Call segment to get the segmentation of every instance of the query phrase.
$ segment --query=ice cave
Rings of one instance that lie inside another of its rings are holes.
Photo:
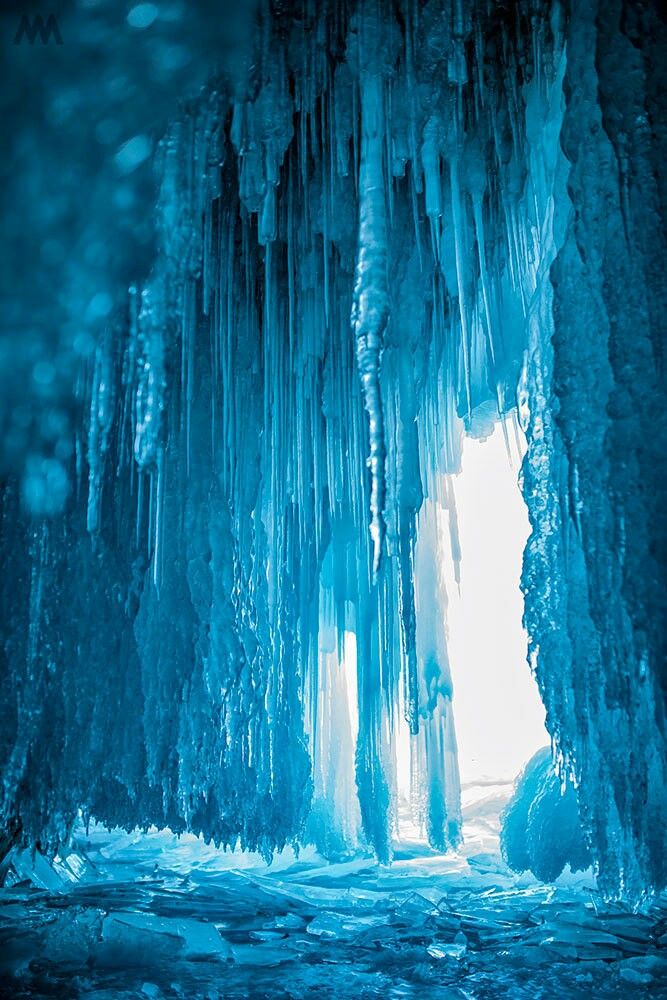
[[[2,9],[2,320],[0,332],[0,997],[81,1000],[297,1000],[310,997],[457,1000],[667,997],[667,10],[658,0],[63,0],[52,8],[9,0]]]

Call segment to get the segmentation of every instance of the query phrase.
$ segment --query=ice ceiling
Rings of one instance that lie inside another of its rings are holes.
[[[357,835],[388,860],[395,800],[395,743],[401,717],[410,726],[413,788],[432,845],[444,849],[461,839],[460,799],[440,550],[457,551],[456,518],[448,475],[459,468],[463,433],[479,436],[515,407],[529,442],[521,479],[531,525],[522,571],[529,648],[559,766],[578,786],[580,811],[605,892],[635,896],[666,881],[665,716],[666,550],[665,261],[665,23],[650,3],[493,3],[474,0],[266,3],[253,13],[243,68],[219,68],[196,98],[174,108],[156,157],[159,181],[153,258],[113,308],[88,254],[69,255],[61,287],[70,304],[53,359],[24,353],[36,411],[50,415],[24,436],[11,393],[2,419],[14,449],[2,462],[2,824],[11,835],[54,851],[78,812],[130,828],[152,823],[265,852],[310,836],[326,848]],[[88,204],[98,250],[130,195],[106,205],[104,187]],[[139,135],[115,151],[116,172],[129,177],[148,155]],[[358,825],[339,801],[343,775],[357,783]],[[354,641],[357,690],[352,692],[340,663]],[[352,709],[359,724],[352,750]]]

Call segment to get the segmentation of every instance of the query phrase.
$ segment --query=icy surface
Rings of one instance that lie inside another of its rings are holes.
[[[459,468],[462,433],[481,436],[517,406],[529,442],[522,482],[531,522],[523,573],[530,652],[560,770],[573,779],[604,891],[638,899],[667,880],[664,718],[665,561],[664,249],[664,23],[652,9],[579,2],[569,11],[534,0],[509,5],[457,0],[332,3],[258,4],[234,71],[216,72],[198,95],[173,110],[154,155],[140,113],[87,180],[50,199],[52,166],[33,133],[19,132],[16,173],[32,185],[15,203],[50,202],[43,220],[9,214],[10,232],[45,228],[43,255],[62,264],[45,324],[58,332],[45,340],[21,273],[9,320],[25,337],[17,354],[17,402],[9,404],[1,497],[2,619],[0,819],[7,847],[39,844],[50,855],[66,842],[77,813],[130,829],[154,824],[262,853],[312,839],[331,856],[367,846],[388,862],[398,815],[395,757],[401,729],[410,733],[413,817],[440,851],[461,842],[461,809],[442,565],[460,558],[450,479]],[[35,93],[49,137],[78,116],[76,95],[57,73],[53,91]],[[118,220],[141,246],[130,275],[105,248]],[[142,82],[101,66],[101,90],[135,107]],[[154,212],[124,211],[140,194],[130,178],[151,166],[160,187]],[[175,38],[156,14],[156,74],[170,80]],[[134,10],[125,30],[151,32],[150,11]],[[50,227],[71,231],[81,246],[62,248]],[[191,43],[190,59],[207,49],[204,27]],[[95,124],[101,145],[119,113]],[[110,27],[96,21],[82,34],[99,38]]]
[[[358,997],[515,998],[593,996],[597,998],[660,997],[667,995],[667,909],[661,900],[639,914],[619,905],[605,905],[588,876],[565,875],[550,887],[510,873],[498,854],[498,810],[507,797],[508,787],[468,789],[464,808],[465,854],[444,856],[409,843],[396,844],[394,864],[387,868],[368,855],[342,864],[326,864],[312,848],[297,857],[288,848],[268,868],[257,855],[227,855],[186,834],[180,839],[166,832],[130,833],[76,829],[72,853],[61,864],[60,885],[40,888],[29,885],[30,869],[21,870],[22,881],[0,891],[0,963],[5,984],[0,995],[16,998],[79,997],[242,998]],[[80,867],[76,877],[64,871],[75,860]]]
[[[665,750],[665,454],[665,280],[655,274],[655,261],[665,256],[664,179],[656,163],[665,151],[664,102],[660,110],[653,65],[658,49],[667,43],[666,27],[653,10],[622,20],[618,3],[604,8],[588,1],[573,5],[567,28],[567,56],[562,95],[548,119],[547,134],[560,130],[560,153],[545,140],[544,114],[536,104],[529,112],[529,155],[552,185],[550,198],[544,202],[542,234],[546,249],[540,267],[550,268],[550,282],[538,279],[529,317],[529,349],[520,395],[530,445],[522,473],[532,529],[524,557],[525,619],[533,662],[562,770],[573,777],[605,891],[638,897],[653,885],[664,885],[667,877],[667,754]]]

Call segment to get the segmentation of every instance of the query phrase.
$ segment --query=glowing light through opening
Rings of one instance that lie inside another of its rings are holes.
[[[453,478],[461,549],[460,586],[455,583],[453,566],[447,566],[449,655],[454,689],[453,704],[458,743],[459,764],[462,784],[498,779],[513,779],[536,750],[549,743],[542,702],[526,661],[527,639],[522,623],[523,597],[519,589],[523,550],[530,530],[527,512],[518,484],[518,471],[526,444],[514,421],[507,421],[510,456],[499,424],[486,440],[464,439],[462,472]]]
[[[453,683],[453,714],[464,807],[479,784],[511,782],[538,748],[550,742],[544,726],[545,712],[526,659],[527,638],[522,625],[523,603],[520,585],[523,552],[529,532],[528,514],[518,485],[518,472],[526,443],[511,418],[503,429],[498,423],[488,439],[464,439],[461,472],[438,483],[438,498],[426,499],[420,518],[420,539],[415,558],[415,574],[437,572],[430,584],[444,587],[436,601],[418,607],[418,626],[428,634],[417,639],[423,656],[431,646],[449,666]],[[359,725],[356,635],[346,629],[340,650],[333,632],[322,632],[327,640],[321,648],[317,698],[319,723],[314,743],[315,798],[349,846],[360,843],[360,817],[355,770],[355,749]],[[389,719],[385,718],[387,748],[394,758],[388,771],[395,775],[396,809],[393,832],[399,842],[424,842],[426,835],[422,780],[426,777],[423,742],[409,734],[401,706],[392,740]],[[441,615],[447,638],[435,641]],[[455,552],[460,550],[460,563],[455,563]]]

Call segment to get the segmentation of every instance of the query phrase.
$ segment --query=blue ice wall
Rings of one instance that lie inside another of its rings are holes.
[[[667,34],[657,9],[630,4],[573,3],[566,29],[567,64],[563,86],[562,163],[555,173],[553,225],[554,250],[549,283],[544,283],[531,330],[525,392],[529,452],[524,467],[524,487],[533,529],[524,558],[525,617],[534,664],[558,758],[578,786],[581,809],[605,891],[638,897],[649,886],[666,882],[667,820],[665,729],[665,468],[666,442],[664,357],[666,285],[662,268],[665,251],[665,198],[663,160],[665,145],[664,56]]]
[[[81,245],[66,255],[77,292],[63,270],[53,344],[29,324],[29,295],[17,281],[15,313],[29,327],[20,365],[30,417],[10,400],[6,420],[35,430],[17,437],[2,466],[2,561],[17,568],[1,582],[4,631],[1,695],[7,720],[0,746],[3,828],[54,850],[79,809],[107,822],[195,830],[220,843],[271,850],[304,836],[314,788],[316,814],[332,824],[340,807],[322,761],[340,689],[323,690],[323,655],[342,658],[346,633],[355,635],[358,732],[353,754],[362,838],[387,860],[397,802],[393,752],[401,716],[410,729],[416,787],[430,841],[441,849],[458,844],[461,820],[443,600],[427,582],[438,575],[415,543],[431,529],[430,505],[450,504],[443,474],[458,469],[461,433],[482,433],[489,420],[517,405],[530,441],[523,486],[533,526],[525,561],[526,623],[558,761],[576,779],[593,851],[609,890],[633,892],[663,881],[664,702],[659,687],[663,556],[658,525],[662,413],[659,357],[662,281],[645,248],[660,244],[658,53],[663,42],[657,19],[650,42],[616,10],[596,24],[595,11],[529,1],[508,7],[445,0],[259,6],[203,90],[171,108],[169,87],[158,92],[171,112],[152,160],[156,194],[124,191],[129,214],[107,208],[129,184],[102,166],[89,217],[73,216]],[[139,216],[150,232],[131,275],[89,247],[126,246],[133,257]],[[204,27],[182,40],[199,72],[212,52]],[[108,154],[132,178],[143,148],[113,141]],[[613,81],[632,64],[625,106]],[[31,166],[36,214],[45,178]],[[640,175],[652,193],[641,201],[630,179]],[[155,82],[137,80],[133,86],[149,97]],[[119,212],[130,230],[125,241],[116,226]]]

